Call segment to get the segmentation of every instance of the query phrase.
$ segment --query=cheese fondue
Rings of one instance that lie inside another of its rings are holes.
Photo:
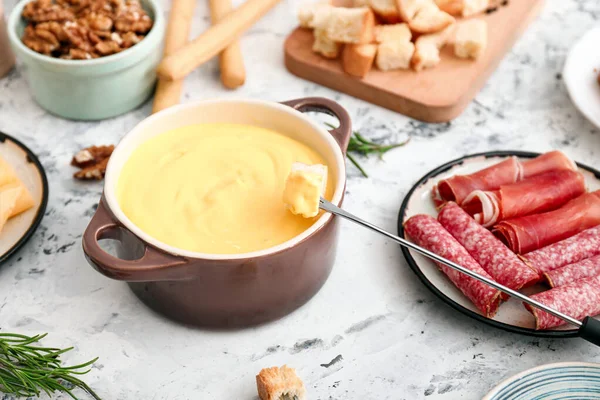
[[[266,249],[282,243],[298,235],[311,226],[317,219],[294,215],[287,210],[282,198],[286,180],[294,162],[309,164],[325,164],[323,158],[308,146],[274,131],[249,125],[217,123],[194,125],[175,129],[150,139],[137,148],[123,167],[117,186],[117,199],[125,215],[144,232],[164,243],[178,248],[197,252],[219,254],[237,254]],[[331,200],[333,185],[329,182],[325,197]]]

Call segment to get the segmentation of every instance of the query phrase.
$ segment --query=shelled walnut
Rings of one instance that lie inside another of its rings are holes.
[[[92,146],[78,152],[73,158],[71,162],[71,165],[81,169],[74,174],[75,179],[86,180],[99,180],[103,179],[109,159],[114,149],[114,145],[109,145],[107,146]]]
[[[138,0],[34,0],[26,5],[23,10],[22,15],[28,22],[23,34],[22,41],[26,46],[39,53],[57,58],[70,59],[91,59],[114,54],[131,47],[140,42],[151,29],[153,25],[153,21],[146,13]]]

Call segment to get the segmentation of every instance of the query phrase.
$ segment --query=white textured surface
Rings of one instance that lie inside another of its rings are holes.
[[[47,214],[34,238],[9,262],[0,267],[0,329],[27,333],[50,332],[46,345],[75,345],[77,351],[67,359],[76,362],[98,355],[101,359],[86,380],[106,399],[255,399],[254,376],[261,368],[286,363],[297,368],[307,384],[310,399],[479,399],[496,383],[517,372],[543,363],[562,361],[600,361],[600,351],[580,340],[544,340],[510,334],[482,325],[453,311],[427,291],[404,262],[399,247],[358,227],[343,222],[337,263],[328,282],[317,296],[304,307],[280,321],[257,328],[232,333],[189,329],[167,321],[144,308],[123,283],[104,278],[89,267],[82,254],[80,238],[101,192],[101,184],[74,182],[69,160],[77,150],[91,144],[114,143],[150,112],[150,103],[125,116],[97,123],[68,122],[47,114],[32,101],[21,68],[0,81],[0,129],[29,144],[40,157],[47,170],[52,192]],[[396,140],[411,136],[411,144],[389,153],[384,160],[361,160],[372,178],[364,180],[350,165],[346,209],[391,231],[396,231],[397,212],[406,190],[423,174],[443,162],[468,153],[499,149],[522,149],[540,151],[559,148],[583,163],[597,164],[600,142],[598,131],[581,116],[571,104],[559,74],[570,45],[595,24],[600,12],[600,3],[587,0],[547,1],[545,10],[508,55],[465,114],[450,124],[427,125],[296,78],[283,67],[282,41],[295,25],[294,11],[300,1],[284,1],[242,38],[242,46],[248,70],[248,85],[232,93],[221,88],[216,61],[194,71],[186,81],[184,100],[238,96],[277,100],[317,95],[336,99],[350,111],[357,129],[370,138]],[[193,32],[199,33],[209,21],[205,1],[199,1]],[[322,366],[340,355],[342,360],[327,368]],[[11,9],[15,0],[5,0],[6,8]]]

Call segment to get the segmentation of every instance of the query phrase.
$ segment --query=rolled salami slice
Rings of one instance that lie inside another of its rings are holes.
[[[592,277],[600,275],[600,254],[592,257],[576,262],[548,272],[544,273],[544,278],[551,287],[560,287],[580,279]]]
[[[440,211],[438,219],[441,224],[468,252],[481,267],[498,282],[516,291],[539,281],[540,277],[536,271],[528,266],[489,231],[481,226],[454,202],[449,202]]]
[[[582,194],[586,191],[585,179],[581,173],[570,170],[556,170],[537,175],[521,181],[506,185],[502,185],[499,190],[489,191],[475,190],[463,202],[462,207],[479,223],[486,227],[490,227],[500,221],[518,217],[557,209],[568,201]]]
[[[428,215],[421,214],[413,216],[404,223],[405,233],[417,244],[464,267],[487,277],[493,279],[469,254],[465,248],[448,233],[436,219]],[[449,267],[438,263],[440,269],[466,297],[470,299],[485,316],[490,318],[494,316],[498,309],[501,297],[501,292],[479,281]]]
[[[522,179],[526,179],[535,175],[554,170],[571,170],[575,171],[578,169],[576,163],[560,151],[554,150],[543,154],[535,158],[527,160],[521,162],[522,168]]]
[[[600,276],[593,276],[595,277],[584,278],[563,286],[530,296],[535,300],[541,303],[576,319],[581,320],[588,316],[594,316],[600,314]],[[565,324],[564,321],[548,313],[526,304],[524,305],[534,316],[536,320],[536,329],[541,330],[553,328]]]
[[[515,157],[511,157],[501,162],[469,175],[456,175],[440,181],[432,190],[432,197],[437,207],[448,201],[454,201],[460,205],[475,190],[489,191],[498,189],[500,186],[516,182],[523,179],[546,172],[556,170],[577,170],[576,164],[560,151],[552,151],[529,160],[521,161]]]
[[[586,193],[568,202],[556,210],[516,218],[503,221],[494,226],[493,233],[517,254],[525,254],[570,237],[584,230],[600,224],[600,191]]]
[[[434,200],[437,195],[441,203],[448,201],[454,201],[459,204],[463,202],[469,194],[475,190],[491,190],[499,188],[501,185],[518,181],[521,176],[521,168],[517,157],[511,157],[499,163],[469,175],[456,175],[447,179],[441,180],[433,190]]]
[[[536,269],[541,274],[549,272],[594,256],[600,254],[600,226],[588,229],[574,236],[526,254],[522,257],[531,267]]]

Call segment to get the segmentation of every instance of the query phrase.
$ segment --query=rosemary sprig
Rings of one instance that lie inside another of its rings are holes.
[[[37,335],[30,337],[23,335],[11,333],[0,333],[0,393],[26,397],[35,396],[39,397],[42,392],[50,396],[57,391],[67,392],[73,400],[78,400],[71,390],[76,387],[83,389],[96,400],[101,400],[99,396],[85,383],[76,376],[86,374],[91,370],[86,368],[92,365],[98,358],[94,359],[82,364],[71,366],[62,366],[61,355],[73,349],[73,347],[63,349],[43,347],[36,345],[41,339],[45,338],[47,334]]]
[[[358,131],[354,131],[350,139],[347,151],[347,157],[354,166],[360,171],[363,176],[368,178],[368,175],[355,158],[349,153],[352,152],[365,156],[367,156],[374,153],[379,155],[380,159],[382,159],[385,153],[395,148],[403,146],[409,142],[410,138],[402,142],[389,145],[381,145],[371,141],[362,136]],[[336,127],[328,123],[325,124],[334,130]]]

